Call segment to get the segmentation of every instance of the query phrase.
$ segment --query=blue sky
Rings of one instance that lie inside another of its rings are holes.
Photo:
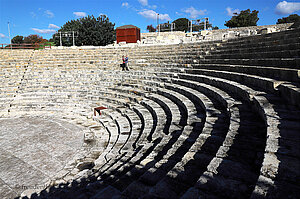
[[[8,21],[10,25],[11,38],[17,35],[27,36],[31,34],[37,34],[47,39],[51,38],[53,33],[68,21],[89,15],[97,16],[104,14],[108,16],[111,22],[115,23],[116,27],[124,25],[131,24],[139,27],[142,32],[146,32],[146,26],[152,24],[156,27],[156,14],[159,13],[161,22],[172,21],[178,18],[185,17],[189,19],[197,19],[205,17],[209,17],[210,23],[223,29],[225,21],[230,20],[232,13],[247,9],[259,11],[259,18],[258,25],[265,25],[276,24],[278,18],[282,18],[294,13],[300,15],[300,1],[264,0],[119,0],[26,0],[0,0],[0,43],[9,43]]]

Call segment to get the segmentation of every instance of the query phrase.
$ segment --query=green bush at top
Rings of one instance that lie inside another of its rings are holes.
[[[253,10],[251,13],[250,9],[246,9],[248,10],[241,11],[239,14],[235,13],[234,14],[231,19],[224,24],[226,26],[230,28],[237,27],[244,27],[253,26],[257,26],[257,21],[259,20],[258,16],[258,12],[260,11]]]
[[[92,15],[75,20],[67,21],[58,32],[70,32],[72,35],[72,31],[76,31],[75,44],[77,46],[87,45],[98,46],[104,46],[112,43],[116,40],[116,36],[114,28],[115,24],[110,22],[108,16],[102,15],[96,18]],[[73,40],[72,36],[70,37],[62,37],[62,46],[73,46]],[[53,41],[57,47],[60,45],[60,38],[58,33],[53,36]]]

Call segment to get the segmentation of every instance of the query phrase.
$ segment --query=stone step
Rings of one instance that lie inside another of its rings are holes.
[[[279,32],[268,34],[262,35],[258,35],[247,37],[239,38],[230,40],[225,43],[228,45],[235,45],[238,43],[243,44],[252,43],[269,42],[280,41],[284,41],[285,43],[292,38],[298,38],[299,36],[299,30],[295,29],[296,30],[290,30]]]
[[[262,50],[264,51],[259,51],[251,52],[251,50],[245,49],[245,52],[241,51],[234,52],[230,51],[220,52],[216,52],[215,54],[205,55],[205,59],[253,59],[257,58],[261,59],[266,58],[279,58],[277,57],[284,58],[298,58],[300,57],[300,53],[299,49],[294,50],[290,50],[270,51]]]
[[[295,50],[299,49],[300,45],[300,43],[296,43],[293,41],[292,43],[288,43],[278,44],[278,42],[273,42],[269,44],[265,45],[259,45],[256,43],[253,44],[253,46],[251,46],[251,43],[246,45],[242,45],[232,46],[227,47],[226,45],[219,47],[216,48],[216,50],[210,52],[210,54],[224,54],[235,53],[247,53],[264,52],[283,51]]]
[[[299,70],[295,69],[283,68],[277,68],[260,66],[256,66],[236,65],[216,64],[196,64],[191,66],[196,69],[209,69],[221,71],[226,71],[242,73],[244,74],[257,75],[264,77],[272,78],[275,79],[285,81],[299,82],[300,80],[298,73],[299,73]]]
[[[108,135],[107,142],[105,146],[105,151],[103,151],[100,157],[96,160],[95,164],[97,165],[102,164],[110,159],[111,158],[105,156],[113,149],[113,148],[117,142],[119,133],[118,127],[114,120],[109,116],[103,117],[103,116],[99,118],[95,118],[96,121],[100,122],[100,123],[106,130]]]
[[[270,147],[274,147],[278,149],[279,146],[275,147],[278,140],[276,141],[279,131],[278,127],[277,127],[276,123],[278,124],[280,123],[279,118],[274,110],[268,104],[267,99],[261,96],[255,96],[255,99],[256,103],[261,104],[257,107],[263,107],[262,112],[266,112],[261,116],[263,117],[267,117],[264,119],[266,123],[270,125],[267,129],[267,133],[268,137],[267,142],[265,156],[265,158],[263,162],[263,166],[261,169],[262,173],[261,175],[270,177],[264,171],[263,173],[265,167],[266,169],[268,164],[267,162],[271,160],[276,161],[277,157],[272,154],[274,153],[270,152],[275,150],[271,150]],[[289,147],[289,149],[294,148],[292,143]],[[278,167],[274,167],[275,174],[277,169],[278,171]],[[258,113],[261,115],[260,111],[258,109]],[[290,155],[294,153],[290,151]],[[277,117],[279,119],[274,119]],[[284,130],[280,130],[280,132],[282,131]],[[290,173],[293,171],[289,171]],[[224,85],[223,88],[225,88]]]
[[[161,185],[163,184],[159,184],[158,183],[157,188],[160,188],[165,189],[165,193],[166,191],[166,190],[169,186],[170,188],[173,186],[169,185],[166,185],[166,187],[162,186]],[[150,195],[155,193],[158,194],[160,193],[158,193],[159,191],[155,188],[152,188],[150,192],[149,193]],[[230,133],[226,136],[232,137],[232,135],[230,135]],[[176,172],[175,173],[181,173],[178,171]],[[155,190],[158,191],[158,192],[155,192]],[[238,117],[236,117],[237,119],[238,121]],[[232,119],[235,121],[237,120]],[[184,179],[179,180],[181,181]],[[156,196],[151,195],[154,197]],[[173,177],[174,175],[174,174],[173,172]],[[184,176],[186,177],[185,174]],[[226,142],[228,142],[227,140]]]
[[[287,100],[287,103],[295,105],[300,105],[297,103],[300,99],[300,89],[296,86],[287,82],[277,81],[273,79],[261,77],[259,76],[249,75],[232,72],[219,71],[213,70],[198,69],[196,70],[185,70],[189,73],[198,74],[222,78],[235,81],[264,91],[270,93],[274,93],[278,91],[278,89],[283,98]],[[281,86],[279,85],[284,84]]]
[[[299,69],[300,63],[300,59],[298,58],[267,58],[263,59],[260,58],[256,59],[205,59],[199,60],[199,64],[224,64],[243,65],[250,65],[257,66],[261,65],[267,67],[278,67],[295,69]],[[189,62],[187,63],[191,63],[193,62]]]

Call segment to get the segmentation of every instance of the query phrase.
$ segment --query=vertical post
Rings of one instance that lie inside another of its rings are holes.
[[[8,23],[8,27],[9,37],[11,50],[12,50],[12,46],[10,33],[9,21]]]
[[[192,21],[194,20],[191,20],[190,32],[192,32]]]
[[[74,32],[75,31],[71,31],[73,32],[73,46],[75,46],[75,45]]]
[[[209,18],[207,16],[207,26],[209,23]],[[207,29],[209,28],[207,27],[206,27]]]
[[[204,30],[206,30],[206,19],[208,18],[203,18],[205,19],[204,22]]]
[[[60,46],[62,46],[62,43],[61,32],[59,32],[60,34]]]
[[[158,35],[160,35],[160,30],[159,17],[159,12],[157,15],[157,19],[158,23],[157,21],[158,25]]]
[[[158,12],[157,14],[157,29],[158,27],[159,22],[158,19]],[[158,29],[157,30],[158,32]]]

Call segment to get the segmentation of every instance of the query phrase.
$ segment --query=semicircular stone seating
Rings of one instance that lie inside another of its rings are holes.
[[[12,195],[36,198],[203,198],[298,198],[300,189],[300,133],[300,49],[300,29],[295,29],[282,32],[247,37],[232,40],[172,45],[155,45],[132,47],[109,47],[87,50],[81,49],[49,50],[31,51],[27,50],[1,51],[1,84],[0,113],[2,117],[12,118],[18,115],[55,115],[86,127],[89,132],[84,134],[84,139],[90,150],[82,150],[77,157],[71,160],[56,176],[52,178],[44,189],[19,192],[7,189]],[[130,60],[130,71],[121,71],[119,67],[120,57],[127,54]],[[93,109],[100,106],[107,108],[95,114]]]

